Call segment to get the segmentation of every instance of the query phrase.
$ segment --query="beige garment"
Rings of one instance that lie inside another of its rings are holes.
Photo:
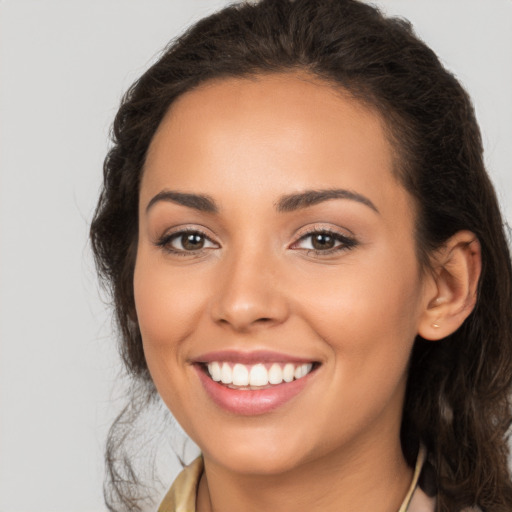
[[[184,468],[177,477],[160,506],[157,512],[196,512],[196,501],[197,487],[204,468],[201,455],[189,465]]]
[[[179,474],[159,507],[158,512],[196,512],[196,496],[198,483],[203,471],[203,461],[202,457],[198,457]],[[425,450],[421,449],[417,459],[416,465],[412,482],[408,492],[398,512],[435,512],[435,498],[428,497],[417,485],[419,476],[425,460]]]

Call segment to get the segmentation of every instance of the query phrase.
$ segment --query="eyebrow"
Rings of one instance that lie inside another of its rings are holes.
[[[372,209],[377,213],[381,213],[370,199],[362,195],[352,191],[344,189],[326,189],[324,190],[308,190],[298,193],[284,196],[277,202],[276,207],[279,212],[289,212],[304,208],[310,207],[325,201],[333,199],[346,199],[358,202]]]
[[[352,191],[344,189],[325,189],[323,190],[308,190],[298,193],[283,196],[274,204],[278,212],[290,212],[310,207],[323,202],[334,199],[346,199],[358,202],[372,209],[377,213],[381,213],[369,198]],[[154,196],[149,202],[146,208],[146,213],[156,203],[162,201],[171,202],[203,212],[210,213],[219,213],[219,208],[214,200],[209,196],[200,194],[186,193],[167,190],[163,190]]]
[[[175,191],[163,190],[153,197],[149,202],[146,208],[146,212],[156,203],[160,201],[171,202],[185,206],[202,212],[213,213],[218,213],[219,209],[214,200],[210,197],[206,195],[186,193],[176,192]]]

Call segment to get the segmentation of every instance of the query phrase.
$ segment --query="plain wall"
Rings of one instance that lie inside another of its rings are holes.
[[[4,0],[0,2],[0,512],[80,512],[105,510],[101,493],[103,473],[103,445],[108,427],[121,405],[116,386],[120,368],[110,314],[100,296],[87,238],[88,228],[100,185],[103,159],[108,146],[108,130],[124,90],[151,63],[160,49],[192,22],[228,2],[220,0]],[[405,15],[467,88],[474,102],[484,136],[486,161],[508,221],[512,225],[512,94],[512,0],[381,0],[375,2],[390,13]]]

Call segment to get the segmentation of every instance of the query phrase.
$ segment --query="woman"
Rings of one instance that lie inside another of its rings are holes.
[[[203,454],[180,475],[161,505],[160,511],[302,510],[407,511],[512,510],[512,495],[506,438],[511,419],[510,392],[512,373],[512,275],[510,257],[494,192],[484,169],[480,136],[468,95],[403,21],[385,18],[374,8],[353,0],[267,0],[230,7],[200,22],[172,45],[126,94],[114,124],[114,145],[105,162],[105,183],[90,232],[99,270],[111,286],[121,333],[124,361],[138,383],[153,397],[157,392]],[[115,460],[116,428],[112,429],[109,459],[114,492],[131,511],[137,507],[129,495],[134,479],[122,478]],[[122,414],[116,426],[128,421]]]

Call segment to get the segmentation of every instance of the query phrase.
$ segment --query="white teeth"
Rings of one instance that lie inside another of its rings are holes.
[[[289,363],[284,366],[283,373],[283,379],[285,382],[289,382],[293,381],[294,377],[294,371],[295,369],[293,364]]]
[[[249,372],[246,366],[241,364],[235,364],[233,368],[232,377],[232,381],[233,385],[238,386],[245,386],[249,385]]]
[[[295,379],[299,379],[303,377],[308,374],[310,370],[311,372],[312,365],[310,364],[305,364],[298,366],[295,368],[294,375]]]
[[[225,384],[229,384],[232,383],[232,372],[231,368],[228,363],[223,363],[221,369],[221,382]]]
[[[283,380],[283,371],[280,365],[276,363],[274,363],[270,368],[268,372],[268,382],[271,384],[280,384]]]
[[[221,370],[220,366],[218,362],[213,362],[208,364],[208,370],[213,380],[217,382],[221,380]]]
[[[260,363],[250,366],[236,362],[232,367],[232,363],[214,361],[207,364],[207,368],[212,380],[228,385],[250,388],[281,384],[283,381],[288,383],[301,378],[308,374],[312,370],[313,364],[309,363],[298,365],[291,363],[287,363],[284,365],[277,363],[273,363],[268,370],[264,364]]]
[[[256,364],[251,368],[249,376],[249,384],[252,386],[264,386],[268,385],[269,380],[268,379],[268,372],[263,364]]]

